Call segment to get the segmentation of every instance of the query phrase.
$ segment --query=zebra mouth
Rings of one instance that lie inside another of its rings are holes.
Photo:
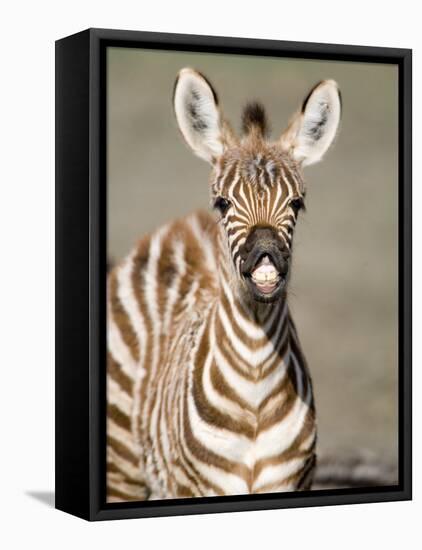
[[[258,260],[250,273],[245,273],[247,282],[252,289],[253,293],[258,300],[264,299],[264,301],[268,301],[278,296],[278,291],[285,286],[285,278],[277,269],[271,256],[267,254],[263,254]]]
[[[279,273],[268,255],[264,255],[258,262],[251,273],[251,280],[260,291],[265,294],[271,294],[278,285],[281,277]]]

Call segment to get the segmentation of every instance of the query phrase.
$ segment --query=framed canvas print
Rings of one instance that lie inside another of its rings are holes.
[[[411,50],[91,29],[56,42],[56,508],[92,520],[402,500],[411,499]]]

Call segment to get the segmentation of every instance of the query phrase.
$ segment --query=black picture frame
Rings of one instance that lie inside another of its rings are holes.
[[[412,498],[411,385],[411,277],[412,89],[412,50],[402,49],[159,33],[97,29],[89,29],[56,42],[56,508],[88,520],[98,520],[206,513],[405,500]],[[108,46],[283,57],[396,64],[399,72],[399,172],[398,176],[399,242],[398,272],[399,276],[399,482],[397,486],[331,490],[263,495],[252,495],[116,504],[105,504],[105,389],[106,317],[105,313],[106,251],[106,121],[105,84],[106,72],[105,53]]]

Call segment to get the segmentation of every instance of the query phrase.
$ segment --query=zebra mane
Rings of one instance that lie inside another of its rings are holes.
[[[244,135],[248,135],[252,130],[257,130],[259,134],[263,137],[267,136],[269,132],[269,127],[268,120],[266,114],[265,109],[261,103],[254,101],[247,104],[244,109],[242,115],[242,131]]]

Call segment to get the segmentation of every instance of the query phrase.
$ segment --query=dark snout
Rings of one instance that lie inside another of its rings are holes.
[[[289,267],[290,254],[286,249],[283,242],[273,227],[262,226],[258,226],[252,229],[240,251],[242,262],[241,270],[242,274],[257,300],[265,302],[272,302],[279,298],[286,283]]]
[[[243,261],[242,268],[242,274],[250,273],[262,255],[269,255],[278,272],[283,275],[287,275],[288,267],[289,253],[285,250],[284,245],[277,233],[272,227],[256,227],[250,233],[240,252]]]

